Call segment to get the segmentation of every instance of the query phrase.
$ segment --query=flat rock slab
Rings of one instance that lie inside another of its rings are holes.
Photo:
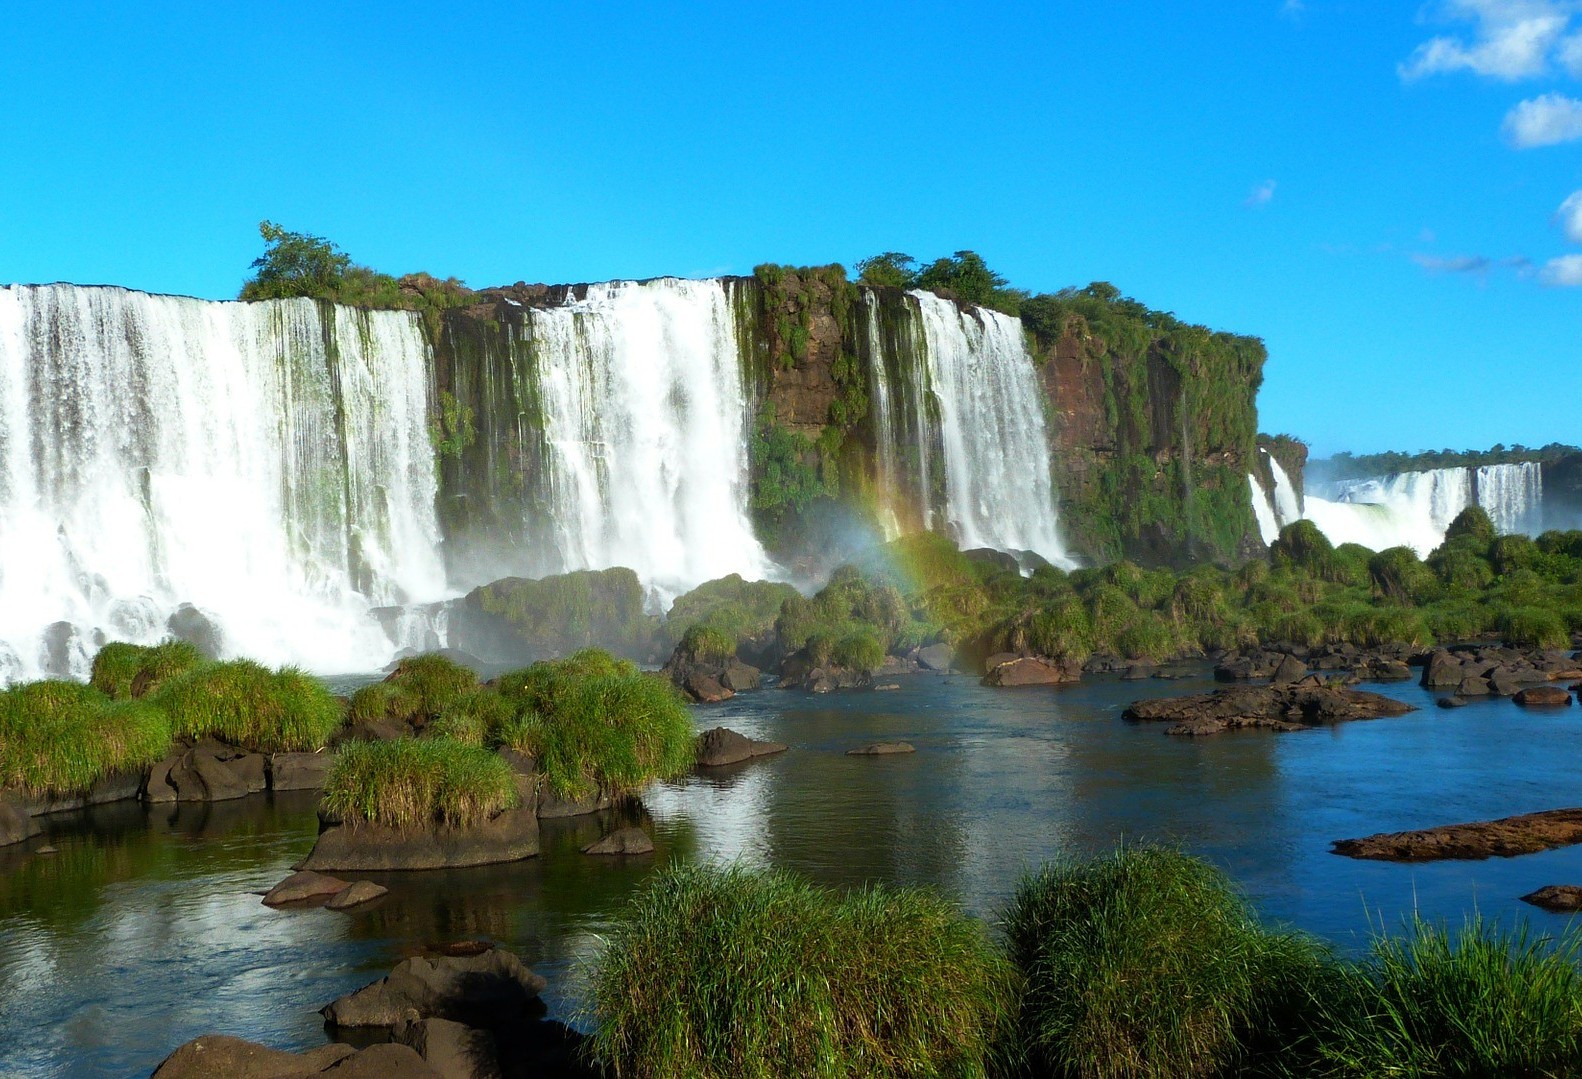
[[[910,754],[916,752],[915,746],[907,742],[880,742],[863,747],[848,750],[845,755],[854,756],[880,756]]]
[[[591,855],[638,855],[652,853],[655,848],[652,840],[641,828],[629,827],[620,829],[583,848],[583,853]]]
[[[179,1046],[153,1072],[155,1079],[293,1079],[303,1076],[317,1075],[356,1053],[354,1046],[342,1044],[321,1046],[305,1053],[292,1053],[233,1037],[221,1035],[205,1035]]]
[[[1521,897],[1523,901],[1549,911],[1559,913],[1571,913],[1582,909],[1582,886],[1568,885],[1549,885]]]
[[[1514,699],[1517,704],[1527,707],[1564,707],[1572,705],[1571,697],[1569,691],[1557,686],[1527,687],[1514,694]]]
[[[277,791],[306,790],[319,789],[323,787],[334,758],[332,753],[284,752],[270,755],[268,759],[268,773],[270,789]]]
[[[1011,687],[1067,684],[1081,681],[1081,666],[1069,661],[1058,661],[1041,657],[1018,657],[992,665],[982,682],[986,685],[1000,687]],[[993,664],[998,657],[992,657],[989,662]]]
[[[262,902],[271,907],[311,902],[323,902],[348,890],[351,886],[350,882],[331,876],[312,871],[298,871],[285,878],[264,895]]]
[[[429,1018],[395,1029],[395,1040],[413,1049],[433,1068],[448,1079],[500,1079],[501,1072],[496,1041],[491,1033],[445,1019]]]
[[[493,1027],[525,1020],[546,983],[512,953],[491,947],[472,954],[420,956],[404,959],[384,978],[338,999],[320,1011],[336,1027],[404,1027],[407,1023],[435,1017],[479,1027]]]
[[[1332,852],[1354,858],[1403,862],[1421,862],[1443,860],[1480,860],[1492,857],[1510,857],[1539,852],[1582,843],[1582,808],[1567,808],[1473,823],[1451,825],[1422,830],[1379,834],[1357,839],[1335,841]]]
[[[1348,721],[1402,715],[1416,710],[1412,705],[1377,694],[1328,685],[1305,684],[1301,685],[1234,686],[1211,693],[1134,702],[1123,714],[1124,719],[1140,722],[1171,722],[1165,734],[1182,736],[1201,736],[1247,728],[1294,731]]]
[[[353,883],[329,899],[325,904],[325,909],[338,910],[347,910],[375,900],[388,894],[389,888],[364,880]]]
[[[696,764],[701,767],[716,767],[727,766],[758,757],[784,752],[787,747],[780,743],[754,740],[727,728],[717,727],[698,735]]]
[[[539,850],[539,832],[536,814],[530,807],[504,811],[486,822],[466,828],[437,825],[424,829],[397,829],[366,823],[339,823],[323,828],[311,853],[297,868],[325,872],[417,870],[505,863],[535,856]]]

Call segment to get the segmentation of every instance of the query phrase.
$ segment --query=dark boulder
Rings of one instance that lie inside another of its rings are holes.
[[[28,803],[16,792],[0,790],[0,847],[20,842],[41,833],[43,829],[38,823]]]
[[[166,627],[172,637],[192,644],[207,659],[216,660],[221,657],[224,646],[224,636],[218,624],[211,616],[189,603],[183,603],[169,617]]]
[[[780,743],[754,740],[727,728],[717,727],[698,735],[696,764],[701,767],[718,767],[731,765],[757,757],[784,752],[787,747]]]
[[[515,954],[489,945],[477,950],[458,949],[462,954],[416,956],[399,962],[386,977],[334,1001],[320,1011],[333,1027],[402,1027],[408,1022],[437,1017],[477,1027],[490,1027],[522,1021],[532,1015],[546,982],[525,966]]]
[[[274,886],[263,898],[263,904],[274,907],[312,902],[321,903],[351,887],[348,881],[311,871],[296,871]]]
[[[265,790],[267,786],[265,761],[261,754],[248,753],[207,737],[182,755],[169,772],[167,782],[176,790],[176,800],[184,802],[229,800]]]
[[[1515,703],[1527,707],[1563,707],[1572,704],[1570,694],[1560,686],[1546,686],[1527,687],[1517,692],[1514,697]]]
[[[726,663],[718,678],[721,685],[734,693],[756,690],[761,687],[761,672],[758,668],[735,659]]]
[[[1555,913],[1571,913],[1582,910],[1582,886],[1570,885],[1549,885],[1521,897],[1522,901]]]
[[[1426,688],[1448,688],[1458,686],[1466,675],[1461,661],[1448,651],[1439,650],[1432,653],[1424,668],[1421,683]]]
[[[371,823],[324,822],[312,852],[296,868],[320,871],[384,871],[433,869],[493,864],[517,861],[539,854],[538,816],[530,806],[503,811],[485,822],[468,827],[455,827],[438,823],[421,829],[397,829]]]
[[[1069,684],[1080,681],[1081,666],[1073,661],[1032,656],[1012,658],[991,668],[983,680],[984,685],[999,687],[1012,687]]]
[[[308,790],[322,789],[333,761],[333,754],[325,752],[291,752],[271,754],[267,759],[267,770],[270,789],[277,791]]]
[[[1123,714],[1124,719],[1140,722],[1169,722],[1165,734],[1193,736],[1217,734],[1229,730],[1251,728],[1293,731],[1348,721],[1402,715],[1415,710],[1411,705],[1380,695],[1335,686],[1334,685],[1234,686],[1206,694],[1134,702]]]
[[[395,1029],[396,1041],[416,1051],[429,1066],[447,1079],[498,1079],[502,1075],[495,1038],[492,1033],[442,1018],[432,1017],[409,1023]]]
[[[153,1072],[154,1079],[294,1079],[319,1074],[358,1052],[353,1046],[342,1044],[325,1045],[303,1053],[292,1053],[225,1035],[206,1035],[185,1043],[169,1055]]]
[[[700,703],[716,703],[729,699],[735,695],[734,691],[723,686],[716,676],[700,671],[691,671],[680,684],[682,689],[693,702]]]
[[[1305,664],[1294,656],[1286,655],[1280,660],[1271,677],[1273,683],[1277,685],[1293,684],[1306,676],[1308,672]]]
[[[949,671],[953,667],[954,650],[950,645],[943,643],[937,643],[918,650],[916,659],[922,668],[939,672]]]
[[[331,897],[324,905],[326,909],[337,910],[348,910],[376,900],[388,894],[388,888],[366,880],[352,882],[347,888]]]
[[[915,746],[907,742],[877,742],[864,747],[851,749],[845,752],[849,756],[882,756],[912,754],[916,752]]]
[[[1494,820],[1394,833],[1381,833],[1357,839],[1336,841],[1333,846],[1334,853],[1361,859],[1407,862],[1446,860],[1480,860],[1495,856],[1506,857],[1529,854],[1582,843],[1582,809],[1570,808],[1521,815]]]
[[[1439,698],[1437,702],[1438,707],[1445,709],[1452,709],[1464,707],[1469,703],[1458,696],[1451,695]]]

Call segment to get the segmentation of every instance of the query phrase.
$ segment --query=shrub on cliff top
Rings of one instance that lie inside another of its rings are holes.
[[[206,661],[198,649],[190,643],[182,640],[170,640],[155,646],[144,646],[123,642],[108,642],[96,655],[91,669],[90,684],[113,699],[128,699],[134,695],[145,696],[167,680],[192,669]]]
[[[449,738],[435,738],[348,742],[338,750],[322,793],[324,810],[351,823],[365,822],[403,829],[425,828],[437,823],[460,827],[474,826],[519,803],[511,768],[496,753]]]
[[[1476,918],[1453,936],[1447,928],[1415,918],[1403,937],[1377,939],[1370,961],[1346,968],[1344,989],[1321,1007],[1324,1031],[1319,1048],[1328,1073],[1364,1076],[1572,1076],[1582,1073],[1582,976],[1577,967],[1582,937],[1569,930],[1559,943],[1531,936],[1525,928],[1511,933]]]
[[[951,903],[925,890],[878,887],[842,895],[778,871],[760,872],[741,867],[678,866],[662,871],[638,892],[616,922],[591,974],[592,1055],[615,1076],[648,1079],[854,1079],[926,1076],[986,1076],[1010,993],[1010,972],[981,929]]]
[[[11,687],[0,694],[0,787],[22,788],[36,795],[66,795],[84,792],[100,779],[117,772],[141,770],[168,754],[172,742],[170,721],[162,711],[143,701],[115,702],[91,686],[65,681],[43,681]]]
[[[300,751],[320,749],[344,722],[341,704],[318,680],[290,666],[273,671],[247,659],[203,664],[164,683],[148,700],[168,713],[176,737],[195,739],[211,736],[242,748],[262,752]]]
[[[1308,938],[1265,931],[1225,876],[1207,863],[1170,850],[1134,848],[1086,861],[1060,860],[1023,879],[1002,921],[1012,960],[1025,980],[1016,1039],[1033,1074],[1081,1077],[1183,1077],[1231,1074],[1263,1045],[1295,1041],[1297,1019],[1325,974],[1327,958]]]

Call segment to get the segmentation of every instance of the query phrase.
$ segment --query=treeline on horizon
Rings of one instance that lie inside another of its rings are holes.
[[[1509,446],[1499,443],[1487,450],[1454,450],[1449,448],[1411,453],[1391,451],[1369,454],[1355,454],[1345,451],[1310,462],[1313,478],[1332,479],[1360,478],[1439,469],[1532,463],[1551,463],[1582,452],[1577,445],[1553,442],[1541,447],[1528,447],[1519,443]]]

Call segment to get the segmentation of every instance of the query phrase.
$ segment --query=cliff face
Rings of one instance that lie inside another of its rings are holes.
[[[1109,294],[1083,292],[1031,300],[1023,318],[1043,385],[1061,530],[1071,552],[1095,564],[1123,557],[1150,564],[1240,560],[1261,550],[1245,479],[1257,462],[1255,398],[1265,354],[1259,341],[1192,328]],[[942,447],[926,435],[939,404],[915,392],[924,357],[915,301],[898,289],[872,289],[847,282],[841,268],[765,267],[752,276],[724,279],[753,408],[750,455],[752,522],[769,553],[782,564],[821,569],[853,536],[853,525],[871,533],[881,514],[892,528],[919,529],[927,511],[943,507]],[[491,550],[545,541],[534,533],[546,507],[541,400],[528,309],[559,304],[585,287],[520,286],[480,293],[480,304],[447,311],[434,327],[435,442],[440,447],[441,513],[453,558],[487,564]],[[877,387],[892,395],[890,444],[907,447],[880,466],[883,433],[872,397]],[[920,494],[902,502],[886,501],[883,479]]]

